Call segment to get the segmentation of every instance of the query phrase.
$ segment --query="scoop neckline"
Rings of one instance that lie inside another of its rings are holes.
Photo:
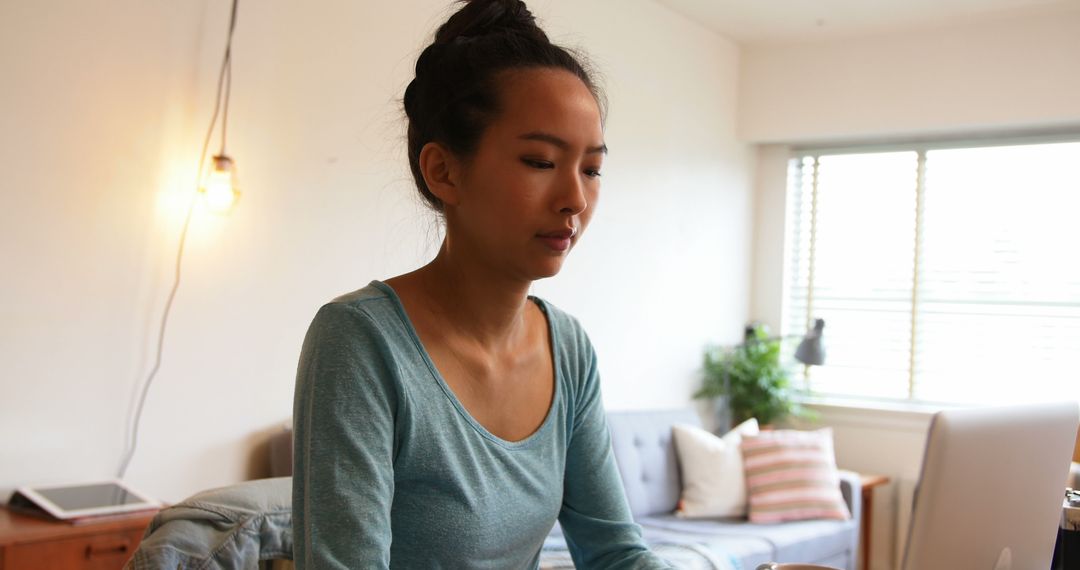
[[[530,434],[521,440],[512,441],[500,437],[491,432],[476,419],[461,402],[440,373],[422,342],[398,295],[391,286],[379,280],[374,280],[369,284],[387,295],[433,379],[459,414],[477,433],[496,444],[509,449],[521,449],[529,446],[540,438],[542,434],[548,430],[553,422],[557,406],[562,396],[562,379],[559,365],[560,357],[559,345],[556,341],[556,327],[546,300],[532,295],[526,297],[537,304],[544,316],[548,329],[553,372],[554,390],[551,402],[544,419],[540,426]]]

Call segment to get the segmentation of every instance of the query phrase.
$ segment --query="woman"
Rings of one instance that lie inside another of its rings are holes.
[[[412,273],[372,283],[321,308],[305,339],[296,388],[294,491],[295,557],[299,568],[536,568],[542,542],[557,518],[562,523],[574,560],[580,568],[668,568],[642,545],[639,528],[633,524],[610,449],[592,346],[576,320],[528,292],[533,281],[555,275],[588,225],[598,200],[601,163],[606,150],[598,91],[581,65],[568,52],[550,43],[522,2],[515,0],[475,0],[466,4],[437,30],[434,43],[422,52],[403,102],[409,119],[408,157],[420,194],[445,218],[446,238],[434,260]]]

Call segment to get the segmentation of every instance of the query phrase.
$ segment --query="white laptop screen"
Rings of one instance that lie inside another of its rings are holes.
[[[931,425],[916,495],[903,569],[922,570],[962,568],[976,570],[1026,570],[1050,567],[1065,485],[1080,417],[1080,407],[1076,402],[944,411],[935,415]]]

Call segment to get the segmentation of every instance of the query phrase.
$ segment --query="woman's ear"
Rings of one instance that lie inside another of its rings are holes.
[[[441,143],[429,142],[422,148],[419,158],[419,166],[425,182],[429,190],[445,205],[456,205],[460,199],[460,184],[462,169],[461,163],[454,154]]]

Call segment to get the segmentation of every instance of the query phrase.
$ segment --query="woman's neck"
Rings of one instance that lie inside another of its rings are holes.
[[[435,317],[456,329],[453,333],[463,335],[488,351],[499,352],[516,348],[527,331],[528,292],[531,282],[511,280],[467,259],[453,256],[444,245],[436,258],[413,273],[419,291]]]

